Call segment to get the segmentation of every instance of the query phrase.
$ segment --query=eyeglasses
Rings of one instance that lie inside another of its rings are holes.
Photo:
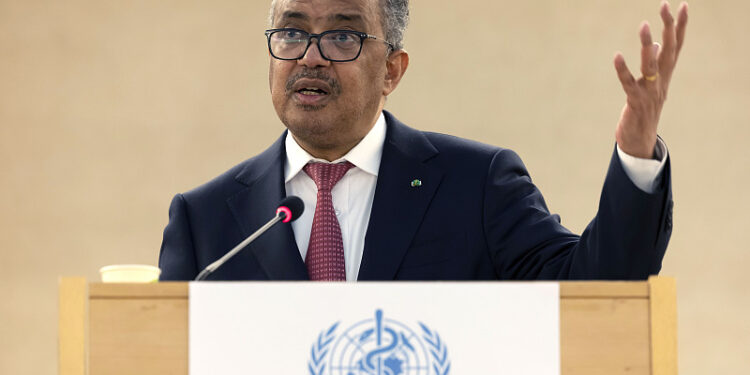
[[[303,58],[307,51],[313,38],[317,39],[319,52],[324,59],[333,62],[346,62],[356,60],[361,53],[364,40],[369,39],[381,41],[387,44],[390,50],[394,49],[391,43],[381,38],[362,32],[350,30],[333,30],[325,31],[319,34],[311,34],[299,29],[288,28],[266,30],[265,32],[268,42],[269,51],[274,58],[282,60],[297,60]]]

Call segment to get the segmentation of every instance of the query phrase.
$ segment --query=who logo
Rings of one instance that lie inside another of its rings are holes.
[[[398,321],[384,317],[383,310],[377,309],[373,317],[354,324],[339,334],[337,330],[340,322],[335,323],[329,328],[321,332],[312,346],[308,367],[309,375],[449,375],[451,366],[446,345],[441,340],[437,333],[421,322],[417,322],[418,328],[414,329]]]

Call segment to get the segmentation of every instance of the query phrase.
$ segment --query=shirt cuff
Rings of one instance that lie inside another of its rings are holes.
[[[661,182],[662,176],[662,171],[666,163],[668,152],[665,144],[659,136],[655,146],[653,159],[645,159],[632,156],[625,153],[617,144],[617,152],[623,168],[625,172],[633,183],[640,189],[645,192],[650,194],[654,192]]]

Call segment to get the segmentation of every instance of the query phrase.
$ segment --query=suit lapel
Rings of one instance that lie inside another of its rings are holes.
[[[247,237],[263,225],[274,216],[278,204],[286,194],[284,184],[283,171],[285,150],[284,146],[285,132],[270,148],[250,161],[235,178],[239,182],[244,184],[248,187],[226,200],[236,220]],[[243,253],[252,254],[256,258],[267,275],[272,280],[309,280],[306,268],[297,247],[291,225],[287,224],[278,224],[255,240]]]
[[[390,113],[384,111],[388,126],[373,204],[365,241],[365,245],[358,280],[387,280],[394,279],[402,259],[405,254],[442,179],[442,171],[425,163],[439,153],[422,132],[407,127],[394,118]],[[420,182],[422,186],[412,186],[412,181],[419,185],[415,180]]]

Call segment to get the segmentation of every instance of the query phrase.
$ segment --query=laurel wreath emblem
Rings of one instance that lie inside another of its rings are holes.
[[[433,358],[433,367],[436,375],[449,375],[451,363],[448,359],[447,348],[442,342],[437,332],[432,331],[424,323],[418,322],[423,331],[423,339],[430,347],[430,352]]]
[[[327,330],[320,333],[316,342],[314,342],[311,351],[311,357],[308,366],[311,375],[323,375],[325,368],[325,364],[324,360],[328,352],[330,344],[331,344],[336,336],[334,332],[340,322],[336,322]]]
[[[423,323],[419,322],[422,331],[422,338],[429,348],[429,351],[432,357],[432,368],[436,375],[449,375],[451,363],[448,357],[447,347],[441,340],[437,332],[431,330]],[[326,368],[326,362],[324,361],[329,352],[330,347],[336,337],[335,331],[340,322],[336,322],[328,329],[320,333],[317,339],[312,345],[310,360],[308,364],[309,375],[324,375]],[[365,340],[372,333],[372,329],[363,333],[359,340]]]

